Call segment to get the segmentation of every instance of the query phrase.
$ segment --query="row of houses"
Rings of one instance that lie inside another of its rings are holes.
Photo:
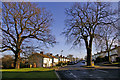
[[[71,62],[70,58],[60,55],[60,57],[58,54],[56,55],[55,56],[50,53],[43,54],[45,53],[41,52],[39,53],[31,53],[33,54],[29,56],[28,60],[27,60],[30,65],[30,67],[50,67],[55,66],[60,63],[66,63]]]
[[[23,58],[23,56],[19,58],[19,59],[16,65],[18,69],[19,68],[21,67],[22,68],[26,68],[24,67],[30,68],[35,67],[33,68],[40,67],[52,67],[58,65],[56,64],[60,65],[66,63],[73,62],[71,61],[76,61],[76,62],[80,59],[76,57],[77,58],[72,57],[74,56],[69,54],[67,57],[60,55],[56,54],[58,55],[52,55],[52,53],[46,53],[46,54],[43,52],[39,52],[41,53],[33,53],[30,55],[28,56],[30,57],[26,57],[24,56]],[[1,61],[4,59],[4,64],[0,64],[1,69],[2,68],[6,68],[6,66],[9,66],[7,68],[13,68],[14,66],[14,59],[15,59],[14,55],[4,55],[1,59],[0,57]]]
[[[112,62],[115,61],[116,61],[116,57],[120,57],[120,46],[115,46],[115,47],[110,50],[109,51],[110,51],[109,54],[110,52],[110,57]],[[100,56],[103,57],[108,56],[108,52],[108,51],[100,51],[102,52],[97,52],[96,54],[92,55],[92,59],[95,60],[96,60],[96,58]]]

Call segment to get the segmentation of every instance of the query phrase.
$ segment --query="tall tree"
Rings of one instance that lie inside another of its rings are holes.
[[[63,33],[67,38],[67,40],[73,42],[73,45],[77,45],[84,41],[85,43],[86,48],[87,52],[87,65],[90,66],[92,65],[92,47],[93,41],[95,37],[97,34],[97,29],[99,26],[103,26],[102,28],[104,28],[104,26],[102,25],[109,25],[107,24],[113,25],[114,25],[114,24],[116,20],[117,19],[113,16],[116,14],[118,14],[113,10],[111,10],[109,4],[107,3],[95,2],[89,3],[89,2],[87,3],[76,3],[70,8],[66,9],[66,13],[68,17],[66,20],[66,26],[68,27],[66,27],[64,32]]]
[[[18,63],[21,51],[22,53],[22,47],[25,42],[25,40],[29,38],[30,39],[35,39],[46,44],[52,44],[56,43],[55,39],[50,33],[50,28],[49,28],[51,24],[52,19],[52,15],[44,8],[38,8],[36,4],[27,2],[4,2],[2,5],[2,27],[0,27],[0,30],[2,30],[2,40],[3,38],[2,47],[2,51],[11,50],[15,55],[15,59],[14,64],[15,68],[17,68],[20,66],[17,66],[19,62]]]
[[[118,41],[118,29],[110,25],[106,25],[108,26],[104,26],[104,29],[100,27],[98,29],[100,30],[96,33],[100,35],[97,36],[97,34],[95,40],[97,47],[95,48],[99,48],[102,50],[100,51],[105,50],[108,52],[108,62],[111,63],[110,55],[110,51],[113,46],[117,45]]]

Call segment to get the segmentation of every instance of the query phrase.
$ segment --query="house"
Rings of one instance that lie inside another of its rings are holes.
[[[61,54],[60,56],[59,59],[60,57],[60,62],[63,62],[63,59]]]
[[[41,53],[32,53],[32,55],[30,55],[29,59],[29,63],[31,67],[51,67],[52,65],[52,58],[51,58],[48,56],[43,54],[43,52],[39,52]]]
[[[56,66],[57,63],[58,65],[58,58],[56,58],[56,57],[51,54],[53,53],[47,53],[46,55],[50,57],[51,59],[52,57],[52,66]]]
[[[110,56],[111,58],[112,63],[114,61],[116,61],[116,57],[118,57],[118,54],[113,54]]]
[[[67,63],[67,57],[65,57],[65,63]]]
[[[66,63],[66,62],[70,61],[69,58],[66,57],[61,55],[59,57],[58,53],[55,57],[58,59],[58,62]]]
[[[70,54],[67,56],[70,60],[71,63],[73,60],[73,55]]]
[[[120,46],[118,46],[118,51],[117,49],[118,53],[118,57],[120,57]]]
[[[54,56],[58,59],[58,64],[60,61],[60,57],[58,53],[57,55]]]
[[[115,48],[111,49],[110,52],[111,61],[114,62],[112,61],[116,61],[116,57],[120,57],[120,46],[115,46]]]
[[[62,62],[65,63],[65,56],[62,57]]]
[[[120,46],[116,46],[115,44],[115,47],[109,50],[110,55],[112,63],[114,61],[116,61],[116,57],[120,57]],[[98,56],[102,56],[103,57],[108,56],[108,51],[100,51],[102,52],[97,52],[97,54],[92,55],[92,57],[95,61]]]
[[[77,62],[80,60],[77,56],[76,59]]]
[[[59,59],[54,56],[55,58],[54,57],[54,62],[55,66],[57,63],[58,65]]]
[[[65,58],[65,63],[70,62],[70,59],[66,57]]]
[[[59,59],[60,57],[60,62],[65,63],[65,56],[60,55],[60,56]]]

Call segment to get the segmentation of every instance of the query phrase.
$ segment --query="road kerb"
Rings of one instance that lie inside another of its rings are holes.
[[[61,79],[57,72],[55,71],[54,71],[59,80],[61,80]]]

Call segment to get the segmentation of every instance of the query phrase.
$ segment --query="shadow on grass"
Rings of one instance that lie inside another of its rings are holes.
[[[58,79],[55,73],[54,74],[54,70],[50,70],[52,71],[35,71],[21,72],[12,72],[6,71],[8,72],[2,72],[2,80],[38,80],[45,79],[54,80],[58,80]]]

